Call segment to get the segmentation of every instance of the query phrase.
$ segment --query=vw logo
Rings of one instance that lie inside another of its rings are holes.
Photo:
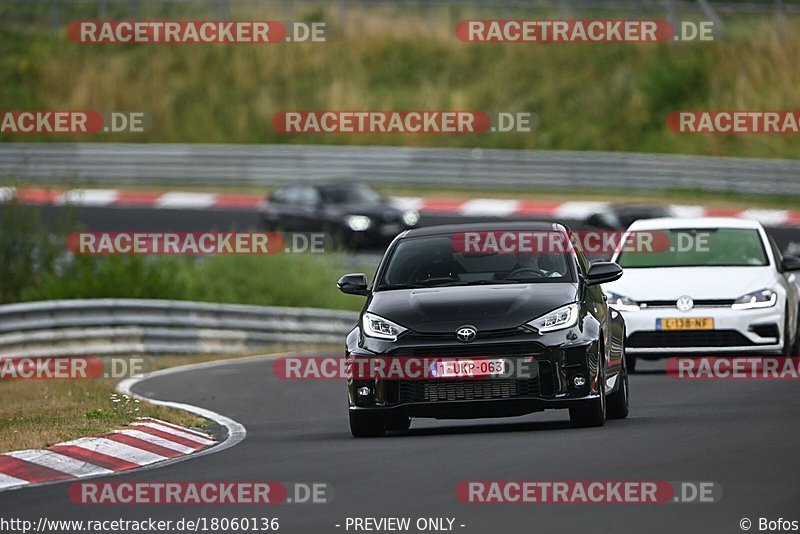
[[[458,341],[466,343],[473,341],[477,336],[477,331],[474,327],[470,326],[462,326],[456,330],[456,337]]]
[[[676,303],[678,310],[685,312],[689,311],[693,308],[694,304],[693,299],[687,295],[679,297]]]

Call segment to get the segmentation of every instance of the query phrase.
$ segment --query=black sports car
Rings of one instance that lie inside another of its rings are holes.
[[[416,359],[421,373],[394,375],[353,372],[348,379],[350,428],[354,437],[382,435],[388,430],[408,430],[411,417],[464,418],[516,416],[552,408],[568,408],[573,426],[602,426],[607,418],[625,418],[628,412],[628,380],[624,357],[624,322],[621,315],[608,307],[600,285],[620,278],[623,269],[608,261],[590,265],[582,254],[566,247],[564,251],[529,250],[524,247],[471,249],[463,246],[466,234],[482,236],[484,242],[523,243],[522,235],[544,233],[566,235],[567,229],[560,224],[520,222],[426,227],[403,232],[389,246],[380,263],[371,289],[364,274],[347,274],[338,281],[338,288],[345,293],[368,296],[357,327],[346,338],[346,359],[354,370],[358,361]]]
[[[407,229],[415,227],[419,219],[419,213],[413,210],[403,210],[393,206],[375,190],[365,184],[345,182],[329,182],[286,186],[273,190],[264,205],[262,212],[262,219],[266,229],[296,232],[324,232],[330,236],[335,246],[358,248],[387,245],[397,234]]]

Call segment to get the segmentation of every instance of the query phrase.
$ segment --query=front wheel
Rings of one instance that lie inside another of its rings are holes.
[[[800,357],[800,310],[798,310],[798,316],[796,328],[795,340],[793,357],[794,356]]]
[[[622,419],[627,418],[629,411],[629,395],[628,372],[624,364],[618,379],[621,381],[616,392],[609,395],[607,402],[607,419]]]
[[[635,373],[636,367],[637,359],[635,355],[626,353],[624,357],[625,359],[625,364],[629,373]]]
[[[786,357],[791,357],[794,347],[791,342],[789,315],[788,304],[784,312],[785,316],[783,338],[783,348],[781,352],[781,356]]]
[[[385,422],[383,418],[357,412],[349,411],[349,421],[351,433],[354,437],[380,437],[384,436],[386,431]]]

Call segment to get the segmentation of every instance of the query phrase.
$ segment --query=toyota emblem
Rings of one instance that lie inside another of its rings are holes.
[[[470,326],[462,326],[456,330],[456,337],[458,341],[466,343],[473,341],[477,336],[477,331],[474,327]]]
[[[693,308],[694,304],[693,299],[687,295],[679,297],[676,303],[678,310],[685,312],[689,311]]]

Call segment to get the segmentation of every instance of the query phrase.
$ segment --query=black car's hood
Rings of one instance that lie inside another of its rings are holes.
[[[416,331],[423,333],[435,333],[454,332],[457,327],[469,324],[480,330],[497,330],[516,327],[545,313],[577,299],[577,285],[573,283],[532,283],[477,286],[466,286],[382,291],[374,292],[366,310]]]

